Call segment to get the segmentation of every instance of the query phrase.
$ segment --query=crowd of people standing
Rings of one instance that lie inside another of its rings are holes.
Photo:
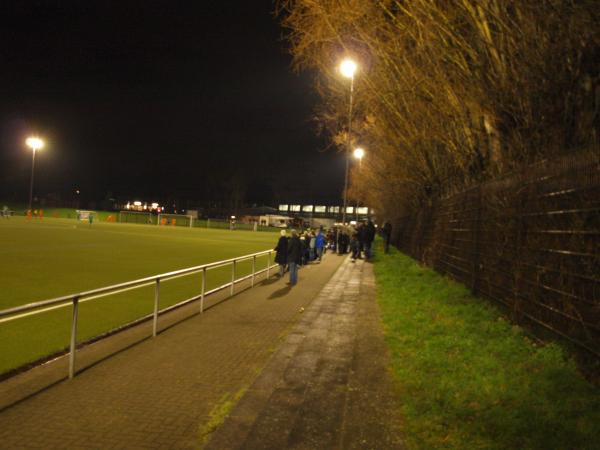
[[[326,238],[321,229],[317,230],[309,230],[300,234],[293,228],[288,238],[286,230],[282,230],[276,248],[275,246],[276,254],[275,261],[279,266],[279,276],[282,277],[286,270],[290,272],[290,279],[289,284],[293,286],[297,283],[298,268],[303,265],[313,262],[320,262],[326,249]]]
[[[279,276],[283,277],[286,271],[290,272],[289,285],[293,286],[298,283],[298,268],[307,264],[320,262],[328,249],[342,255],[350,252],[352,260],[361,259],[370,260],[373,256],[373,242],[377,231],[371,219],[358,224],[354,227],[339,227],[331,228],[326,232],[321,228],[317,230],[307,230],[301,234],[293,228],[288,236],[287,230],[281,230],[279,239],[275,248],[276,254],[275,261],[279,266]]]

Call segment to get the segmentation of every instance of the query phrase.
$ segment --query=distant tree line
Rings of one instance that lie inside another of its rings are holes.
[[[346,151],[348,119],[349,83],[338,72],[338,64],[344,56],[353,57],[360,65],[354,81],[354,109],[351,134],[352,144],[364,146],[368,151],[359,171],[356,164],[352,170],[350,195],[368,204],[389,219],[407,214],[437,194],[455,191],[537,160],[597,146],[600,129],[600,1],[589,0],[278,0],[277,11],[285,28],[296,70],[314,70],[317,89],[323,100],[317,111],[318,123],[340,149]]]

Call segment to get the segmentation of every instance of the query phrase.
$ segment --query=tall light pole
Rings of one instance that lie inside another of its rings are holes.
[[[352,118],[353,96],[354,75],[357,69],[357,65],[353,60],[348,58],[342,61],[340,65],[340,71],[343,76],[350,79],[350,94],[349,101],[348,124],[346,159],[345,174],[343,200],[343,208],[342,221],[344,225],[346,222],[347,195],[349,168],[349,160],[351,148],[351,132]]]
[[[34,173],[35,159],[36,151],[42,149],[44,146],[44,141],[37,137],[29,137],[26,141],[26,145],[32,149],[32,166],[30,182],[29,205],[29,209],[31,212],[32,206],[33,189],[34,177]]]
[[[364,157],[365,153],[364,149],[359,147],[354,150],[353,154],[354,158],[359,160],[359,171],[361,170],[362,166],[362,158]],[[355,213],[357,223],[358,221],[358,200],[357,198],[356,202]]]
[[[361,169],[362,165],[362,158],[364,157],[365,153],[364,149],[359,147],[355,149],[353,153],[354,158],[358,159],[359,161],[359,166]]]

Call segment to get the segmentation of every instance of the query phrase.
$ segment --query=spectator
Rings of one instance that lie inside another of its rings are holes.
[[[346,230],[340,230],[339,243],[340,250],[339,251],[340,254],[345,254],[348,252],[348,248],[350,240],[350,236],[348,234]]]
[[[322,230],[319,230],[315,238],[315,245],[317,257],[320,262],[322,260],[322,256],[324,252],[326,244],[326,239],[322,232]]]
[[[362,254],[364,250],[366,255],[365,246],[366,226],[365,224],[361,222],[358,226],[356,233],[357,244],[358,246],[356,254],[356,258],[361,259],[362,259]]]
[[[311,231],[307,236],[308,241],[309,239],[309,261],[314,261],[316,257],[316,237],[313,231]]]
[[[350,242],[350,246],[352,262],[355,262],[356,258],[360,258],[360,250],[359,237],[359,232],[358,230],[353,232],[351,238]]]
[[[375,236],[375,227],[372,221],[370,219],[365,227],[364,239],[365,251],[365,259],[371,259],[373,255],[372,246]]]
[[[307,264],[308,260],[308,254],[309,250],[308,247],[308,243],[305,235],[304,233],[299,236],[299,238],[301,249],[300,259],[299,263],[301,266]]]
[[[384,252],[387,253],[389,252],[389,249],[391,237],[392,227],[391,223],[388,220],[383,226],[382,231],[382,235],[384,242]]]
[[[296,285],[298,278],[298,265],[301,261],[303,250],[301,242],[296,231],[297,230],[291,230],[291,237],[288,242],[287,251],[287,262],[290,275],[289,284],[292,286]]]
[[[288,239],[286,235],[286,230],[281,230],[279,239],[277,245],[274,250],[277,252],[275,258],[275,262],[279,264],[279,275],[281,278],[284,274],[287,262],[287,253]]]

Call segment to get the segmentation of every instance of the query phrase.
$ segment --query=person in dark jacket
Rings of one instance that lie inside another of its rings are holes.
[[[358,235],[358,231],[354,231],[351,237],[350,244],[351,258],[353,262],[358,258],[360,258],[360,247]]]
[[[373,255],[372,249],[372,245],[374,240],[376,231],[373,222],[370,220],[366,223],[364,235],[365,255],[365,259],[371,259]]]
[[[279,264],[279,275],[281,278],[284,274],[287,262],[287,253],[288,239],[286,235],[286,230],[281,230],[279,239],[277,245],[274,250],[277,252],[275,258],[275,262]]]
[[[301,261],[303,250],[301,242],[296,231],[297,230],[291,230],[291,237],[288,242],[287,251],[287,262],[289,270],[290,276],[289,284],[293,286],[297,283],[298,277],[298,265]]]
[[[365,259],[366,257],[366,246],[365,248],[366,240],[366,226],[364,223],[360,223],[356,230],[356,239],[358,244],[358,248],[355,254],[355,258],[362,259],[362,253],[365,252]]]
[[[389,252],[390,240],[391,240],[392,226],[390,222],[389,221],[384,223],[384,225],[382,229],[382,236],[384,240],[384,252],[387,253]]]
[[[350,241],[350,237],[346,230],[340,231],[339,244],[340,250],[340,254],[346,254],[348,251],[348,249]]]

